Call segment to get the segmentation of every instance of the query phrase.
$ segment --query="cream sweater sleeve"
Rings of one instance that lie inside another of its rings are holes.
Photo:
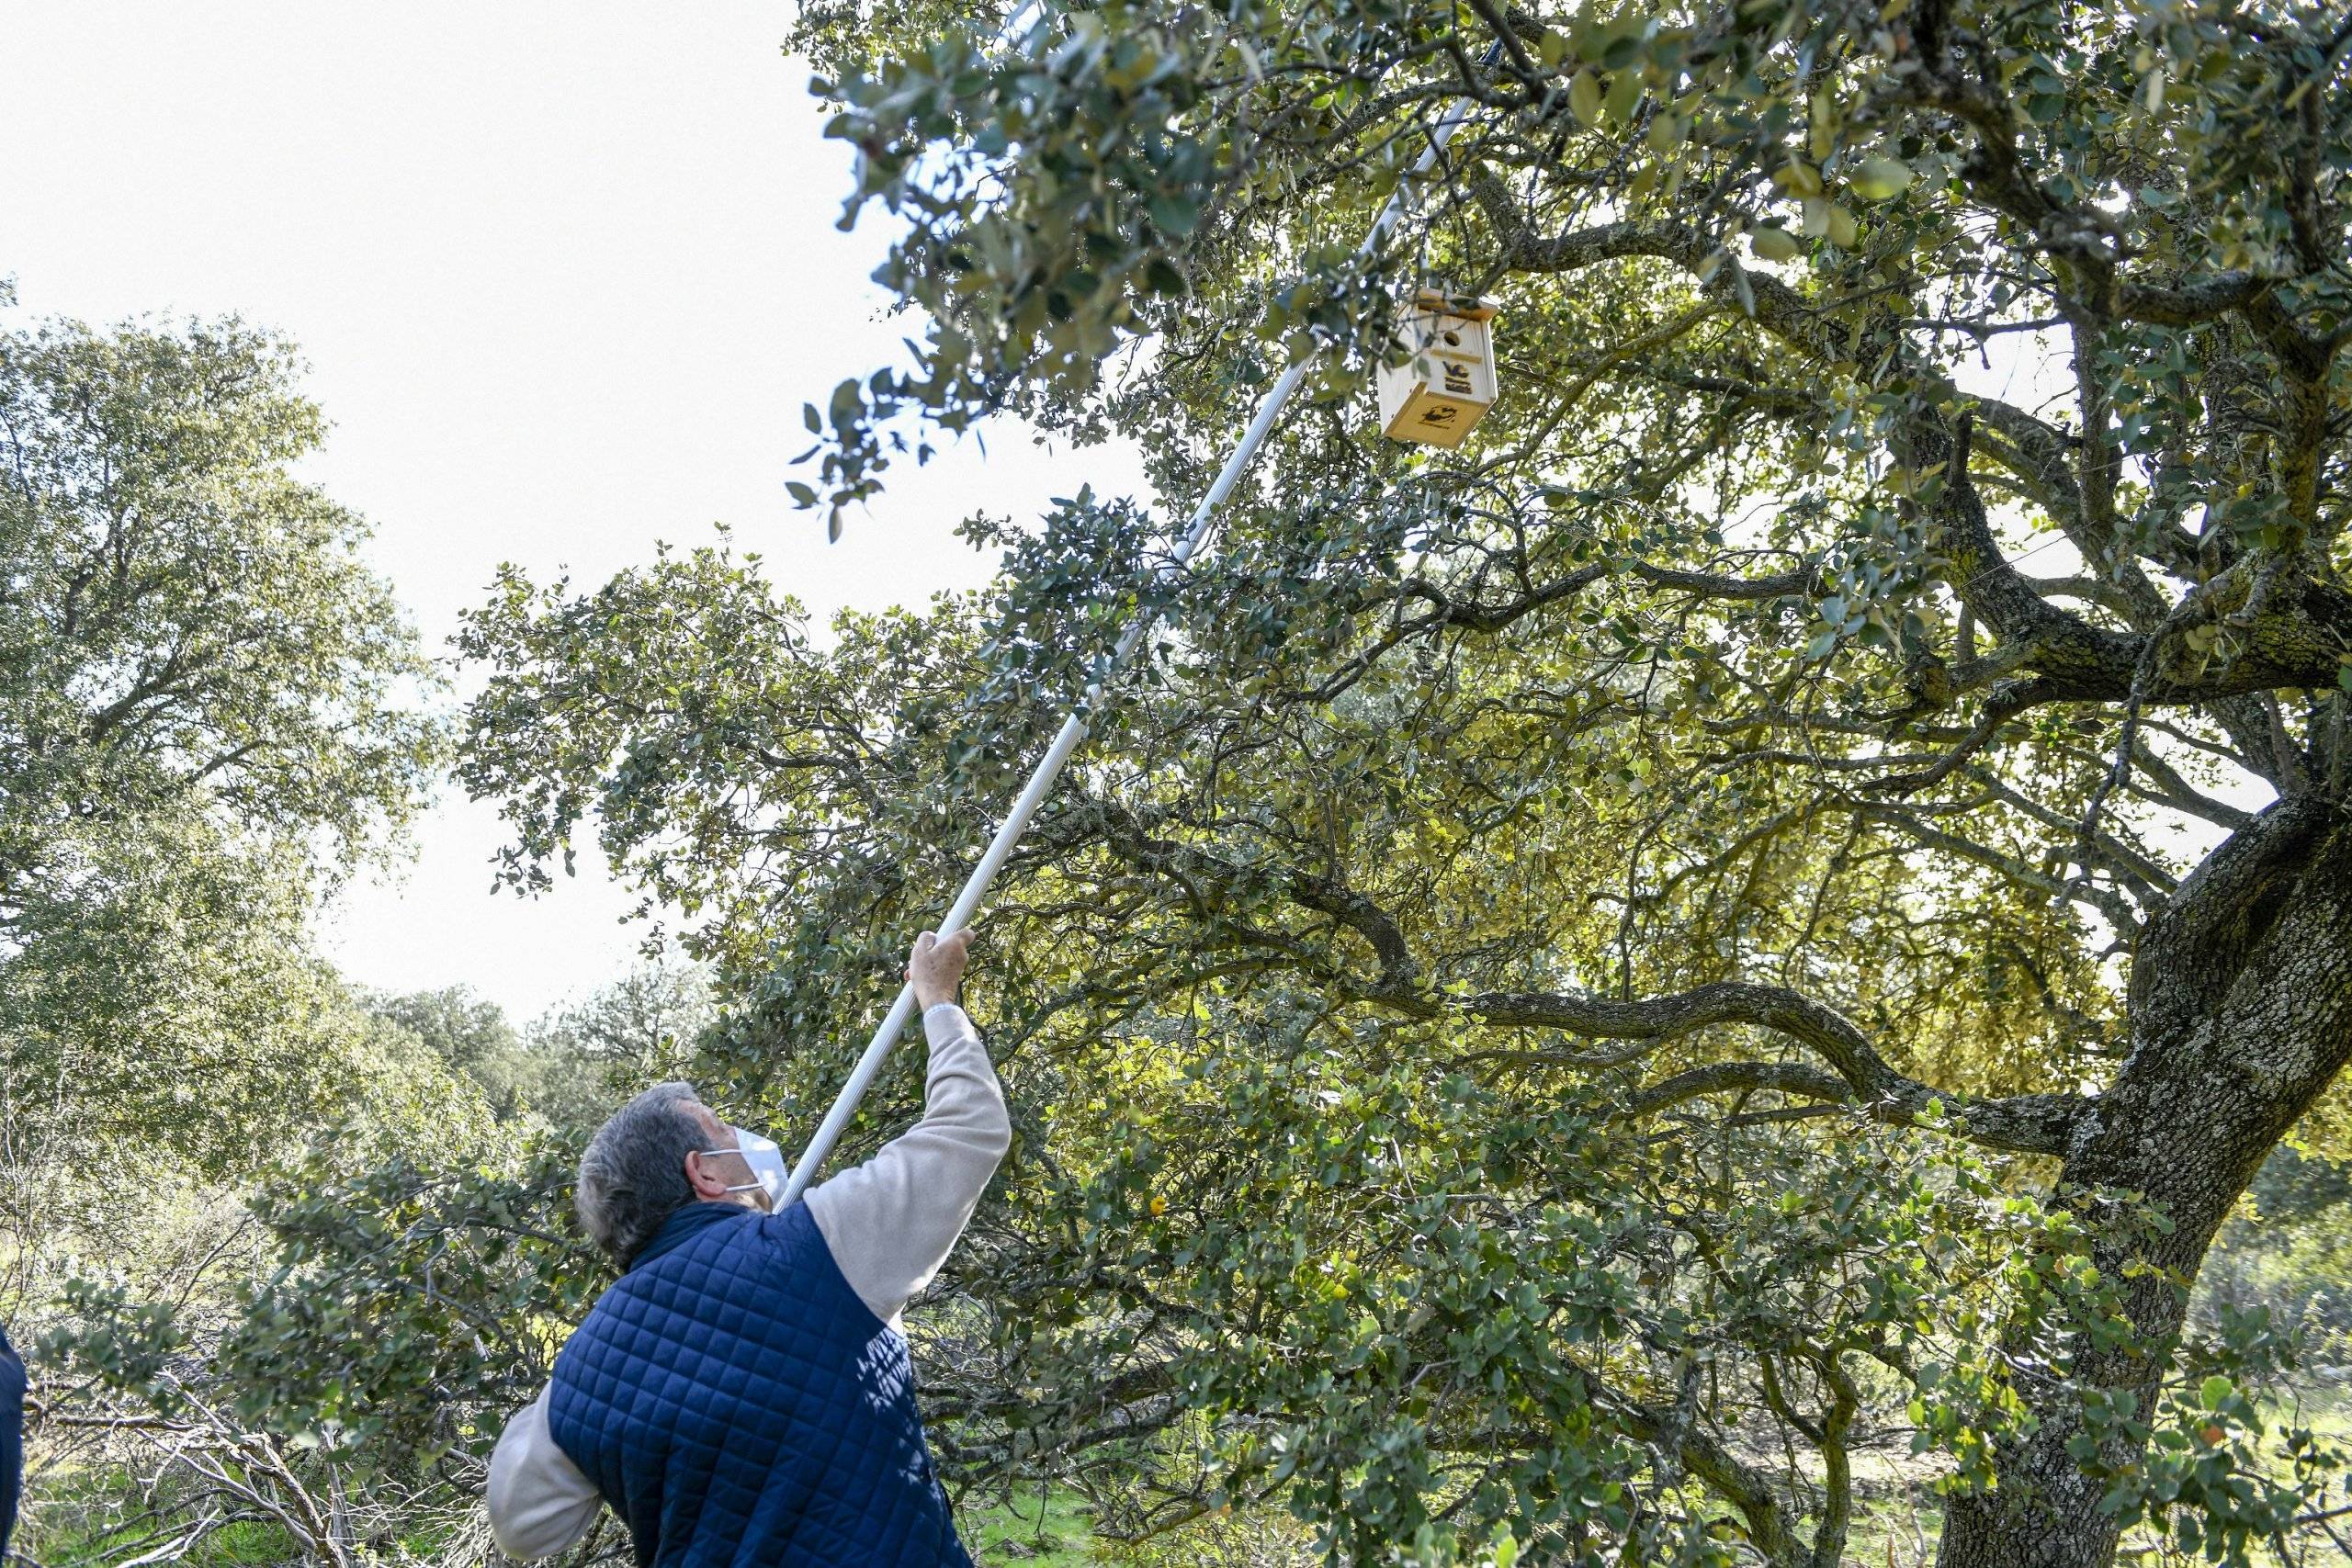
[[[983,1044],[960,1006],[944,1002],[925,1010],[924,1024],[930,1050],[925,1114],[911,1129],[882,1147],[870,1160],[816,1185],[807,1197],[811,1216],[848,1283],[876,1317],[894,1324],[906,1303],[933,1280],[964,1229],[1012,1139],[1005,1100]]]
[[[547,1413],[546,1390],[511,1419],[494,1449],[486,1496],[492,1534],[501,1551],[512,1558],[529,1559],[550,1556],[576,1543],[594,1523],[603,1500],[595,1485],[552,1440]]]

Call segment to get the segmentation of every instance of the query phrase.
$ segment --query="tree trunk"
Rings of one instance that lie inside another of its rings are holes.
[[[2214,1234],[2268,1153],[2352,1055],[2352,827],[2335,807],[2307,797],[2279,802],[2215,851],[2143,932],[2134,955],[2128,1016],[2132,1051],[2065,1155],[2055,1201],[2080,1214],[2097,1237],[2091,1259],[2119,1287],[2143,1348],[2079,1348],[2067,1375],[2019,1385],[2038,1428],[1996,1454],[1994,1490],[1955,1498],[1947,1509],[1939,1568],[2107,1568],[2114,1557],[2120,1528],[2096,1506],[2105,1487],[2084,1473],[2065,1448],[2081,1426],[2082,1390],[2130,1391],[2147,1414],[2188,1307],[2183,1281],[2194,1280]],[[2094,1213],[2102,1193],[2141,1193],[2171,1221],[2169,1235],[2134,1238]],[[2125,1463],[2132,1453],[2110,1450],[2107,1461]],[[2139,1261],[2162,1272],[2126,1269]]]

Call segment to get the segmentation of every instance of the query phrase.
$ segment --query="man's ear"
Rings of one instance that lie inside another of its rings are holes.
[[[698,1198],[707,1201],[723,1201],[729,1198],[728,1184],[698,1153],[690,1152],[684,1157],[684,1170],[688,1182]]]

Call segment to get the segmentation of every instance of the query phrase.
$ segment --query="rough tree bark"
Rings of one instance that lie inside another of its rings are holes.
[[[2139,1247],[2105,1225],[2092,1261],[2122,1285],[2127,1313],[2143,1336],[2167,1340],[2183,1326],[2188,1293],[2215,1232],[2271,1148],[2352,1055],[2352,819],[2335,806],[2310,795],[2280,801],[2220,847],[2147,929],[2136,952],[2129,1003],[2132,1053],[2067,1150],[2059,1189],[2063,1202],[2085,1206],[2118,1190],[2141,1193],[2172,1221],[2170,1232]],[[1994,1491],[1956,1498],[1948,1510],[1939,1568],[2103,1568],[2114,1560],[2120,1529],[2098,1506],[2102,1487],[2067,1453],[2066,1441],[2081,1428],[2082,1388],[2131,1392],[2149,1409],[2162,1362],[2134,1350],[2083,1348],[2068,1379],[2028,1385],[2036,1430],[1998,1455]],[[2133,1261],[2156,1268],[2126,1272]]]

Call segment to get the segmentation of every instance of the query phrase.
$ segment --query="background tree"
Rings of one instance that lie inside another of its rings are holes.
[[[560,1132],[584,1137],[637,1089],[684,1072],[695,1041],[713,1020],[707,975],[696,965],[664,959],[642,964],[580,998],[551,1009],[522,1032],[515,1029],[502,1009],[464,987],[375,997],[368,1005],[377,1019],[473,1082],[502,1122],[533,1114]]]
[[[321,1048],[317,1020],[341,1002],[337,986],[310,954],[303,924],[317,887],[385,844],[413,813],[440,747],[440,731],[413,704],[431,672],[387,589],[357,558],[362,521],[290,473],[324,429],[318,409],[300,395],[288,346],[232,321],[171,330],[135,325],[103,333],[65,321],[0,333],[0,1066],[17,1136],[62,1128],[170,1148],[218,1174],[340,1096],[345,1062]]]
[[[2314,1359],[2338,1376],[2352,1377],[2352,1168],[2284,1145],[2267,1161],[2240,1208],[2221,1232],[2200,1279],[2200,1303],[2209,1314],[2265,1307],[2278,1323],[2305,1328],[2312,1336]]]
[[[471,1148],[487,1118],[480,1100],[408,1034],[382,1027],[312,948],[308,919],[322,889],[393,845],[443,755],[446,726],[417,705],[434,674],[386,587],[359,559],[364,524],[293,473],[324,431],[288,344],[232,321],[98,330],[60,321],[0,330],[0,1310],[22,1347],[92,1331],[99,1367],[122,1374],[163,1321],[184,1337],[152,1371],[196,1398],[171,1410],[108,1407],[92,1363],[54,1348],[33,1356],[33,1483],[21,1547],[79,1561],[165,1561],[338,1492],[300,1443],[280,1447],[217,1393],[206,1357],[262,1320],[233,1310],[272,1260],[247,1184],[332,1126],[336,1157],[366,1168],[417,1147]]]
[[[707,1054],[737,1098],[803,1125],[826,1100],[890,965],[1123,616],[1164,593],[1170,627],[1010,874],[980,999],[1026,1124],[932,1352],[956,1455],[1091,1483],[1139,1534],[1249,1498],[1285,1499],[1346,1559],[1473,1550],[1507,1528],[1546,1560],[1838,1562],[1856,1524],[1855,1454],[1905,1426],[1949,1462],[1942,1562],[2102,1564],[2138,1519],[2223,1557],[2285,1546],[2322,1461],[2246,1398],[2283,1347],[2258,1312],[2192,1341],[2185,1304],[2211,1240],[2267,1153],[2318,1104],[2352,1048],[2352,829],[2342,797],[2351,601],[2343,583],[2348,23],[2294,4],[1781,0],[1679,6],[1117,3],[1096,6],[818,6],[803,26],[871,201],[906,225],[880,276],[930,317],[914,364],[838,389],[803,500],[842,514],[926,434],[1012,407],[1082,440],[1114,428],[1142,443],[1164,494],[1195,495],[1254,394],[1284,362],[1326,357],[1226,520],[1222,556],[1173,592],[1154,586],[1160,524],[1081,491],[1035,530],[972,523],[1009,553],[1001,604],[836,622],[832,649],[724,551],[668,558],[587,594],[509,581],[467,637],[495,677],[473,711],[467,782],[507,802],[524,881],[594,812],[616,864],[695,914],[739,1014]],[[1430,279],[1501,301],[1505,400],[1460,457],[1436,459],[1374,438],[1363,393],[1400,293]],[[1361,265],[1350,253],[1447,102],[1475,112],[1395,243]]]
[[[380,997],[371,1004],[372,1012],[410,1033],[454,1070],[480,1075],[486,1070],[503,1072],[503,1060],[521,1049],[521,1038],[501,1008],[463,986]]]
[[[578,999],[551,1010],[532,1026],[526,1061],[530,1104],[553,1125],[584,1139],[623,1101],[647,1085],[684,1077],[692,1067],[695,1044],[716,1020],[707,973],[698,965],[666,957],[639,964]]]

